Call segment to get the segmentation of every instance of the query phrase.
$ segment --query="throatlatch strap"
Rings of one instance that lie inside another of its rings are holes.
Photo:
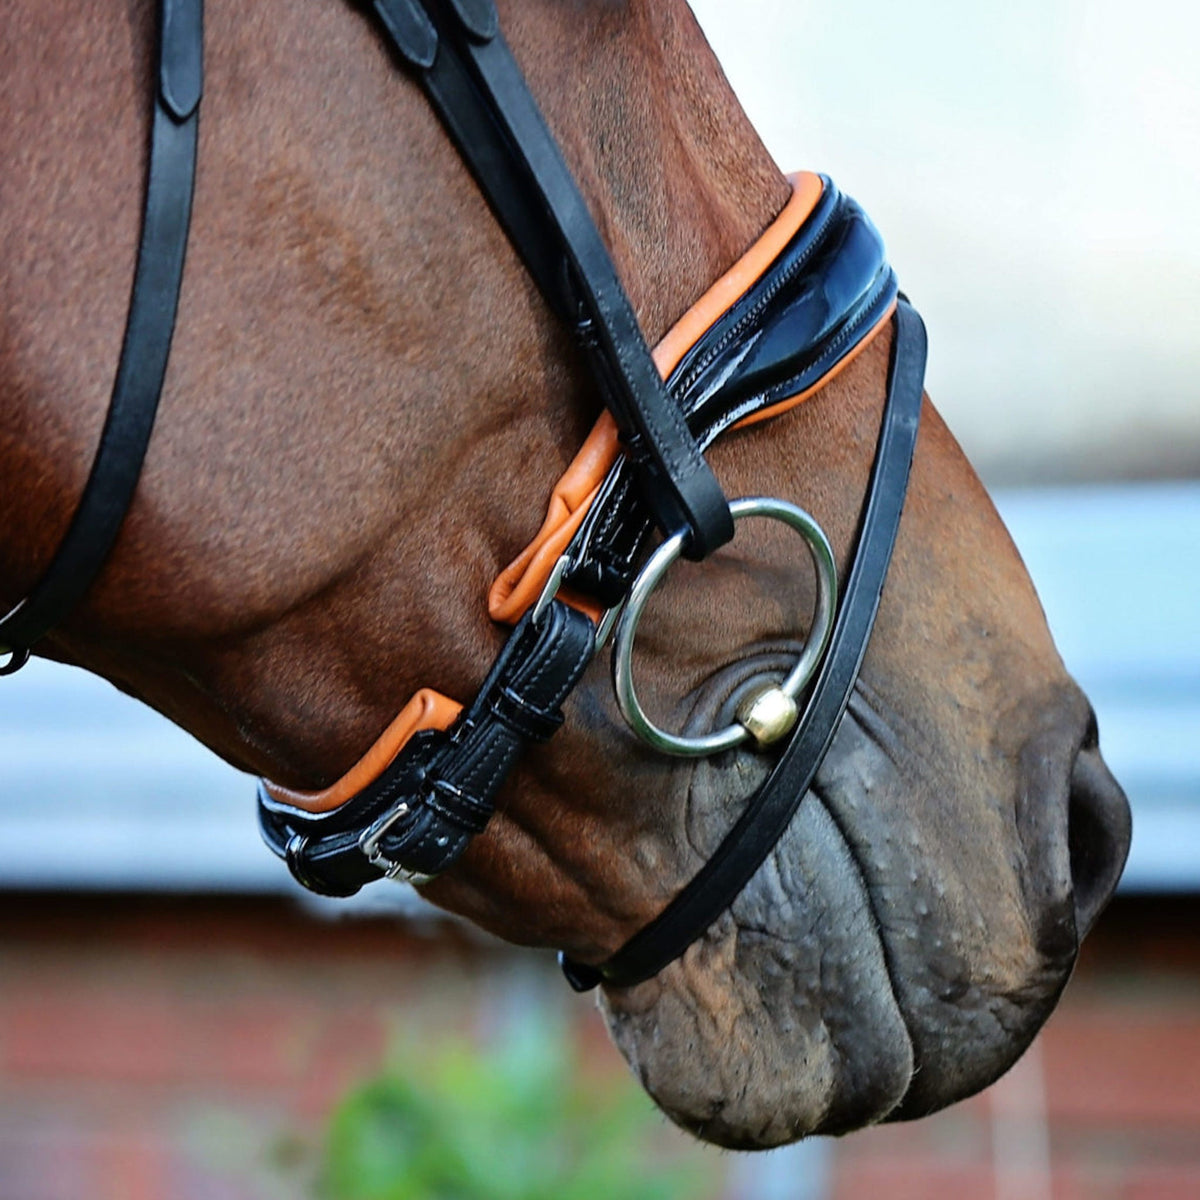
[[[203,0],[164,0],[160,3],[158,62],[143,218],[130,305],[116,378],[98,448],[72,522],[52,561],[31,593],[0,621],[0,652],[7,646],[12,656],[0,674],[12,673],[27,661],[29,648],[67,616],[87,592],[110,553],[135,492],[156,414],[173,334],[189,230],[196,159],[199,109],[203,79]]]
[[[920,418],[927,339],[921,317],[903,300],[897,308],[887,397],[854,560],[824,664],[794,735],[773,770],[709,860],[660,915],[602,964],[592,966],[559,956],[567,980],[576,991],[587,991],[601,983],[622,988],[650,979],[687,949],[732,903],[779,840],[813,781],[843,716],[869,640],[901,518]]]
[[[725,496],[657,372],[630,303],[585,203],[501,33],[491,0],[374,0],[377,13],[397,49],[416,70],[430,100],[512,240],[548,297],[566,296],[561,306],[590,358],[593,372],[626,440],[643,498],[657,526],[666,534],[687,531],[686,556],[699,560],[733,537],[733,525]]]

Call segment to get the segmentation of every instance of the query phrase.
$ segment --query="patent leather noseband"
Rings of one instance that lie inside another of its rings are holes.
[[[656,533],[688,558],[703,559],[733,536],[733,516],[702,452],[719,436],[738,424],[770,416],[822,386],[890,319],[893,329],[887,396],[851,567],[804,679],[797,678],[771,740],[783,743],[773,768],[710,860],[659,916],[601,965],[562,961],[572,987],[628,986],[651,977],[685,951],[733,901],[783,834],[829,749],[862,664],[899,525],[922,404],[926,336],[920,319],[899,293],[878,236],[865,214],[826,179],[805,177],[808,205],[755,278],[660,373],[581,195],[502,37],[492,0],[374,0],[379,27],[420,84],[552,310],[573,330],[616,428],[612,456],[555,544],[563,547],[540,585],[540,600],[515,606],[516,625],[474,700],[464,707],[434,693],[420,692],[397,721],[403,728],[368,776],[334,801],[260,785],[260,823],[266,841],[307,889],[343,896],[382,876],[422,883],[448,869],[489,822],[505,777],[528,746],[549,739],[562,722],[561,706],[609,632],[641,574]],[[186,247],[201,82],[202,0],[162,0],[154,121],[142,237],[121,365],[99,451],[70,531],[41,583],[0,625],[0,643],[15,670],[33,644],[83,596],[110,550],[136,485],[164,375]],[[815,545],[824,537],[803,513],[793,521]],[[636,619],[626,613],[619,635],[631,638]],[[764,508],[799,513],[792,505],[763,501]]]

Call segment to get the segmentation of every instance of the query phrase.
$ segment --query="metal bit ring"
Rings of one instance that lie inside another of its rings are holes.
[[[739,722],[703,736],[692,737],[669,733],[650,721],[637,697],[632,672],[632,650],[638,626],[648,598],[682,551],[685,535],[681,533],[666,539],[653,553],[634,582],[616,629],[613,654],[613,679],[618,705],[629,726],[646,742],[663,753],[681,757],[705,757],[737,746],[752,738],[749,729]],[[814,675],[824,655],[832,630],[837,601],[837,576],[835,559],[829,541],[815,519],[798,506],[777,498],[749,497],[730,502],[730,510],[735,521],[748,516],[763,516],[784,523],[802,536],[812,558],[817,578],[817,599],[810,631],[802,654],[777,689],[794,702]]]

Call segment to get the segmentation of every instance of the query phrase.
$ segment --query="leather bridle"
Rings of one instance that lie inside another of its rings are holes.
[[[774,765],[710,860],[656,919],[599,966],[562,959],[572,987],[628,986],[653,976],[694,942],[733,901],[781,837],[829,749],[862,664],[900,521],[922,403],[926,336],[919,317],[900,295],[870,221],[826,179],[812,213],[768,270],[696,342],[663,380],[584,201],[502,36],[492,0],[373,0],[381,29],[423,89],[550,307],[572,330],[619,432],[622,449],[536,603],[520,618],[474,700],[445,728],[423,728],[363,789],[328,811],[307,811],[263,784],[258,801],[264,837],[306,888],[342,896],[383,875],[421,883],[445,871],[488,824],[503,780],[527,745],[548,739],[562,722],[561,707],[626,603],[674,553],[701,560],[733,537],[734,515],[702,453],[719,434],[816,387],[890,316],[894,326],[886,401],[852,563],[837,606],[830,597],[819,646],[814,625],[806,672],[793,672],[791,698],[804,700],[759,740],[787,740]],[[32,646],[81,599],[105,561],[133,495],[161,390],[177,307],[193,186],[202,69],[202,0],[160,0],[159,56],[142,234],[120,367],[95,462],[67,535],[37,587],[0,622],[0,647],[10,648],[6,672],[19,668]],[[754,500],[801,530],[818,560],[833,562],[818,526],[792,504]],[[637,617],[626,611],[618,627],[626,659]],[[655,530],[663,539],[662,559],[643,567]],[[755,715],[738,713],[745,727],[758,733]]]

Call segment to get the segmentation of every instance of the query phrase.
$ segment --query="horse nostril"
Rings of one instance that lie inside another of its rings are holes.
[[[1099,735],[1098,724],[1094,709],[1088,705],[1088,722],[1081,743],[1081,751],[1098,751],[1099,745]]]
[[[1090,729],[1072,767],[1068,820],[1068,845],[1075,900],[1077,935],[1082,940],[1114,892],[1124,866],[1130,845],[1131,821],[1128,803],[1122,789],[1110,773],[1099,752],[1093,716]]]

